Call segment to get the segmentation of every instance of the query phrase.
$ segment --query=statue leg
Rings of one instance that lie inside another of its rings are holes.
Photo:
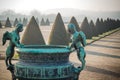
[[[6,56],[5,61],[7,68],[9,64],[8,65],[8,61],[9,57],[7,57]]]
[[[74,67],[74,79],[72,80],[79,80],[79,75],[80,73],[79,68]]]
[[[12,59],[10,56],[9,60],[9,64],[12,65],[13,65],[11,61]]]
[[[12,65],[13,65],[11,61],[12,61],[12,57],[14,56],[14,51],[15,50],[11,51],[11,55],[9,59],[9,64]]]
[[[84,69],[86,61],[85,60],[86,54],[84,50],[84,48],[80,47],[80,48],[77,52],[78,58],[81,62],[82,63],[82,67],[79,69],[82,71]]]

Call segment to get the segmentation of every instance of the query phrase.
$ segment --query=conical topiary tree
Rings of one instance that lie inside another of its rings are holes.
[[[102,33],[102,26],[101,22],[99,18],[97,18],[96,25],[97,29],[97,33],[98,35]]]
[[[101,35],[104,31],[104,23],[102,18],[101,17],[100,24],[100,29],[99,27],[100,31],[100,33]]]
[[[2,24],[0,20],[0,28],[2,28]]]
[[[46,24],[48,26],[50,26],[50,22],[48,18],[47,17]]]
[[[58,13],[56,18],[52,27],[52,31],[51,31],[48,44],[53,45],[68,45],[68,38],[66,30],[62,19],[60,13]]]
[[[100,20],[101,19],[97,18],[96,25],[95,25],[97,29],[97,35],[101,34],[100,33],[100,31],[101,25]]]
[[[37,18],[36,17],[36,21],[39,26],[39,19]]]
[[[93,21],[91,20],[89,25],[91,29],[92,33],[91,32],[92,35],[93,36],[91,37],[96,36],[96,28]]]
[[[12,25],[9,19],[9,18],[8,16],[5,24],[5,27],[12,27]]]
[[[43,26],[47,25],[46,24],[43,18],[42,19],[40,25]]]
[[[91,39],[92,37],[92,33],[91,35],[92,32],[89,25],[87,17],[85,17],[81,25],[81,29],[85,34],[87,39]]]
[[[13,25],[15,27],[19,22],[17,18],[16,18]]]
[[[30,21],[26,28],[25,32],[24,32],[21,43],[25,44],[26,45],[45,45],[45,41],[44,40],[40,29],[34,17],[35,16],[33,16]]]
[[[70,21],[69,23],[73,23],[75,26],[77,31],[80,31],[80,28],[78,23],[74,16],[73,16]]]
[[[70,21],[69,23],[70,23],[74,24],[77,31],[80,31],[80,28],[78,23],[74,16],[73,16]],[[70,40],[71,34],[68,32],[67,31],[69,42]]]
[[[23,18],[23,26],[26,26],[28,21],[27,18]]]
[[[19,23],[22,23],[23,25],[21,18],[19,18]]]

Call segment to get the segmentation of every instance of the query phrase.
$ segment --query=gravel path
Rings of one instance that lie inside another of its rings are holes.
[[[100,39],[100,40],[93,43],[85,47],[86,53],[87,53],[86,60],[86,66],[85,70],[81,72],[80,79],[78,80],[120,80],[120,30],[110,35],[105,37],[105,38]],[[74,65],[79,65],[80,63],[77,58],[76,53],[72,53],[70,59],[76,64]]]

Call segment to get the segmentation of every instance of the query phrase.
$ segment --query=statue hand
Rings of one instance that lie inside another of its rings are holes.
[[[70,50],[71,49],[68,45],[66,48]]]
[[[24,44],[20,44],[21,48],[24,47]]]
[[[74,67],[74,72],[76,73],[80,73],[81,71],[81,67],[76,67],[78,68]]]
[[[15,47],[21,48],[25,46],[20,44]]]

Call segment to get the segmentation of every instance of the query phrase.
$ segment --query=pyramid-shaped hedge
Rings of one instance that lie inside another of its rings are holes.
[[[21,42],[26,45],[45,45],[45,41],[44,40],[40,29],[34,17],[35,16],[33,16],[30,21],[26,28],[26,29],[22,38],[22,41]]]
[[[80,28],[78,23],[74,16],[73,16],[70,21],[69,23],[73,23],[75,26],[77,31],[80,31]]]
[[[50,34],[49,41],[48,43],[51,45],[68,45],[68,38],[66,30],[62,19],[60,13],[58,13],[56,18],[52,27],[52,30]]]
[[[13,25],[15,27],[19,22],[17,18],[16,18]]]
[[[43,18],[42,19],[40,25],[43,26],[47,25],[46,24]]]
[[[28,22],[27,18],[23,18],[23,26],[26,26]]]
[[[50,22],[48,18],[47,17],[46,24],[48,27],[50,24]]]
[[[5,27],[12,27],[12,25],[9,19],[9,18],[8,16],[5,24]]]
[[[85,17],[81,25],[81,29],[85,34],[87,39],[91,39],[92,37],[92,32],[90,27],[88,21],[87,17]]]
[[[93,36],[97,36],[96,33],[96,28],[93,21],[91,20],[89,25],[91,29],[92,33],[91,34],[93,38]]]
[[[0,20],[0,28],[2,28],[2,24]]]

